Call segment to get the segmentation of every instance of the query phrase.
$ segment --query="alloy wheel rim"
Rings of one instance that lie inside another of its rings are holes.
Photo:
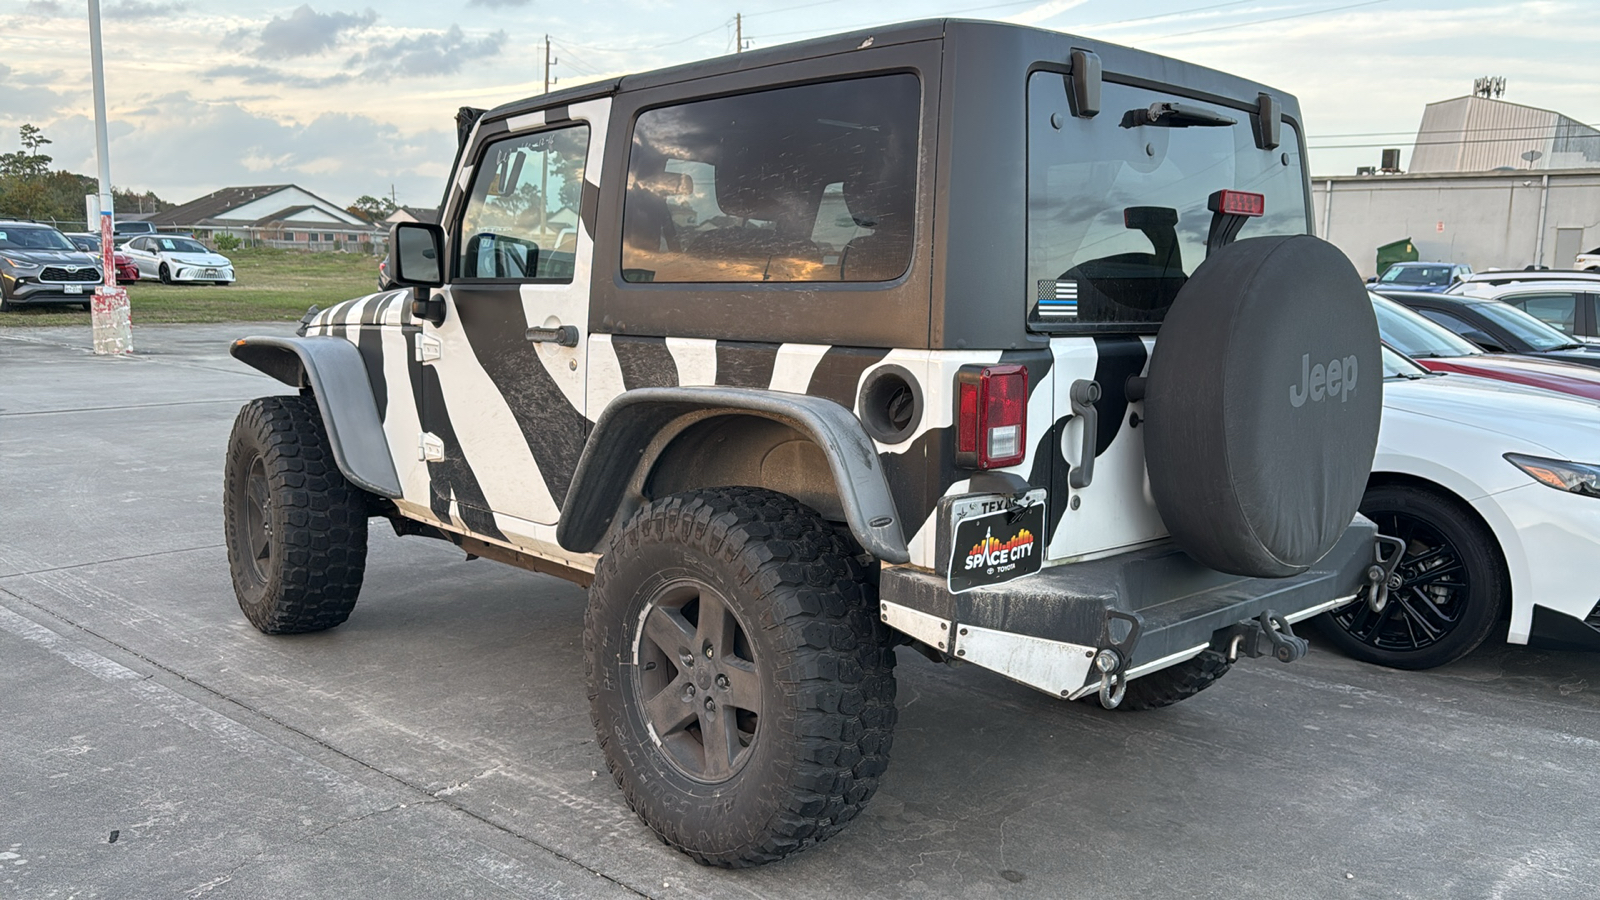
[[[1461,551],[1439,528],[1419,517],[1396,511],[1381,511],[1366,514],[1378,524],[1380,534],[1398,537],[1405,542],[1405,553],[1390,582],[1389,599],[1383,611],[1374,614],[1363,598],[1335,611],[1334,620],[1348,634],[1365,645],[1381,650],[1397,652],[1416,652],[1436,645],[1455,631],[1465,616],[1472,584]]]
[[[740,771],[752,754],[759,731],[762,702],[761,679],[747,632],[720,593],[695,578],[673,580],[657,588],[642,610],[634,637],[633,689],[652,738],[671,765],[692,779],[713,784],[727,781]]]
[[[271,538],[272,534],[270,493],[263,459],[258,456],[252,462],[245,480],[244,526],[243,533],[245,554],[257,578],[264,583],[269,579],[267,574],[271,558]]]

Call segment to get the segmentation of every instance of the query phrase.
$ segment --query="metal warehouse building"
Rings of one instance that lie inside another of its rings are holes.
[[[1600,246],[1600,131],[1556,112],[1470,95],[1427,105],[1411,157],[1409,173],[1313,177],[1313,199],[1318,233],[1345,251],[1365,277],[1376,274],[1375,254],[1378,246],[1410,237],[1422,260],[1465,262],[1476,268],[1519,268],[1536,263],[1554,268],[1572,267],[1575,254]]]

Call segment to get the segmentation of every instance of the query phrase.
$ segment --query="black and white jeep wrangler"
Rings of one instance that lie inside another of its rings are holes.
[[[592,715],[607,764],[634,809],[663,839],[706,864],[737,866],[775,860],[835,834],[868,803],[887,765],[896,715],[893,647],[906,643],[936,660],[972,663],[1062,698],[1147,710],[1200,692],[1242,655],[1296,659],[1306,647],[1289,626],[1364,593],[1381,604],[1384,565],[1373,525],[1356,514],[1376,444],[1381,396],[1378,332],[1359,275],[1335,249],[1311,236],[1304,142],[1295,98],[1215,71],[1065,34],[987,23],[932,20],[791,45],[583,86],[459,117],[459,151],[439,225],[397,224],[390,236],[392,289],[307,315],[300,338],[242,338],[232,355],[300,391],[250,402],[238,417],[226,455],[226,527],[234,585],[247,618],[269,634],[333,628],[349,616],[362,583],[368,517],[387,517],[398,530],[590,586],[584,637]]]

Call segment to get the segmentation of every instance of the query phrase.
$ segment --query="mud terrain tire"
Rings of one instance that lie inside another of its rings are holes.
[[[1223,654],[1207,649],[1194,658],[1129,682],[1123,699],[1117,710],[1143,711],[1167,707],[1198,694],[1231,670],[1231,664]]]
[[[245,405],[236,419],[227,449],[224,499],[225,533],[232,578],[239,605],[250,623],[267,635],[322,631],[343,623],[351,613],[363,581],[367,547],[368,495],[351,485],[336,466],[315,400],[307,397],[281,396],[256,399]]]
[[[644,507],[611,539],[595,573],[585,624],[586,671],[593,723],[609,770],[637,815],[667,843],[705,865],[743,867],[774,861],[826,839],[842,829],[869,802],[887,765],[896,715],[892,649],[876,612],[876,584],[856,547],[813,511],[789,497],[757,488],[731,487],[692,491],[659,499]]]

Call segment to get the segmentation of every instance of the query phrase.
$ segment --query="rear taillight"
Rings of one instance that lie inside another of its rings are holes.
[[[983,470],[1020,464],[1026,454],[1026,414],[1028,391],[1026,367],[1018,365],[963,368],[957,375],[957,465]]]

